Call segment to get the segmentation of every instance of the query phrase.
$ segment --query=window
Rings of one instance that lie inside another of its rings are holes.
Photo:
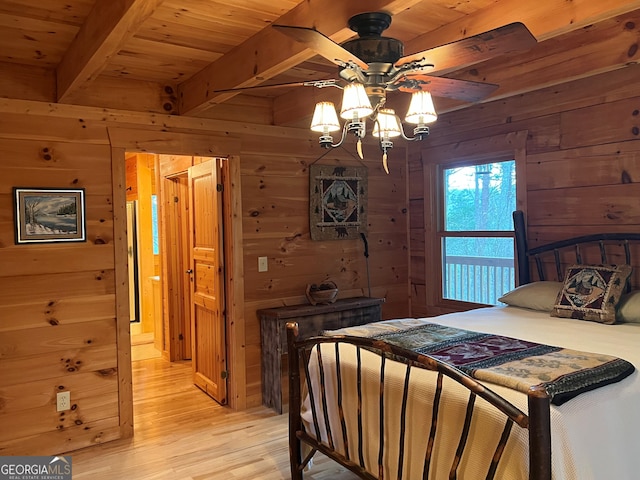
[[[444,299],[494,305],[498,304],[498,297],[515,287],[514,240],[512,213],[516,208],[516,190],[515,159],[485,163],[461,164],[442,168],[442,202],[440,230],[442,261],[442,295]]]
[[[152,232],[153,252],[154,256],[159,254],[159,243],[158,220],[157,195],[151,195],[151,204],[152,226]]]

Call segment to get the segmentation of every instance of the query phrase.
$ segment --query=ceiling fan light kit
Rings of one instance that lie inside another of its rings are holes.
[[[353,82],[344,87],[340,117],[346,120],[340,140],[334,144],[331,132],[340,130],[338,118],[333,102],[318,102],[315,107],[310,127],[312,131],[321,133],[319,140],[320,145],[325,148],[340,147],[350,132],[357,138],[357,149],[359,156],[363,159],[361,142],[366,133],[365,119],[370,118],[373,122],[373,128],[372,135],[378,138],[380,147],[384,158],[393,146],[392,138],[400,136],[409,141],[422,140],[429,135],[429,127],[425,124],[434,122],[437,118],[433,101],[429,92],[423,90],[413,93],[410,105],[405,121],[416,124],[413,137],[408,137],[404,132],[401,122],[393,109],[381,108],[385,101],[380,101],[373,107],[363,84]],[[383,164],[387,173],[386,159]]]
[[[442,77],[439,73],[446,73],[484,61],[499,55],[529,48],[536,43],[536,39],[522,23],[512,23],[480,34],[427,50],[404,56],[404,44],[399,40],[380,35],[391,25],[391,16],[384,12],[366,12],[350,17],[348,25],[358,36],[339,45],[323,34],[312,28],[281,25],[273,25],[274,28],[338,65],[341,80],[320,80],[303,84],[319,87],[333,86],[344,89],[340,117],[345,120],[340,140],[335,144],[331,132],[340,131],[338,116],[332,102],[320,102],[316,104],[310,130],[320,133],[319,144],[326,149],[341,146],[349,133],[357,137],[357,152],[362,159],[362,141],[366,132],[366,118],[373,122],[372,135],[378,138],[382,154],[384,170],[388,173],[387,154],[393,146],[392,138],[401,137],[407,141],[424,140],[429,134],[429,125],[438,118],[431,95],[453,98],[468,102],[477,102],[491,94],[499,85]],[[416,125],[411,138],[405,134],[400,120],[393,110],[385,106],[388,91],[399,91],[413,94],[404,121]],[[347,84],[342,86],[339,81]]]

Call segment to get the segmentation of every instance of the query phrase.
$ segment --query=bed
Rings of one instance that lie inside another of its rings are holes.
[[[291,477],[300,480],[318,450],[365,479],[466,479],[492,478],[508,480],[539,479],[571,480],[634,479],[640,471],[640,456],[636,452],[640,427],[640,376],[634,367],[640,366],[640,290],[633,289],[632,265],[639,266],[640,233],[589,235],[528,249],[522,212],[514,212],[518,266],[519,287],[502,298],[504,306],[483,308],[436,317],[396,319],[329,332],[320,337],[297,339],[295,322],[288,324],[289,378],[289,421]],[[488,368],[472,368],[443,360],[435,342],[422,342],[426,330],[429,340],[435,331],[459,336],[461,344],[444,343],[454,351],[472,344],[469,338],[509,340],[535,350],[536,354],[523,359],[531,363],[558,355],[601,363],[571,366],[575,371],[561,373],[539,384],[517,380],[516,385],[495,376],[495,371],[519,371],[520,363],[490,364]],[[585,301],[583,280],[586,274],[595,286],[594,270],[599,280],[610,280],[600,311],[582,303],[566,308],[566,299]]]

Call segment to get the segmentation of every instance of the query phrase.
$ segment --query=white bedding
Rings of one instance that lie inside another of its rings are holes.
[[[640,374],[636,371],[627,378],[617,383],[584,393],[560,406],[552,406],[551,417],[553,479],[558,480],[634,480],[640,477]],[[384,331],[409,327],[424,322],[438,323],[464,329],[498,334],[572,349],[613,355],[628,360],[638,368],[640,364],[640,324],[626,324],[606,325],[592,322],[552,317],[547,313],[507,306],[487,308],[423,319],[397,319],[333,331],[349,335],[369,335]],[[526,432],[515,425],[497,478],[519,480],[528,478],[526,451]],[[403,478],[415,478],[417,465],[421,465],[420,459],[414,458],[420,450],[424,435],[430,424],[430,412],[422,414],[425,410],[421,393],[412,393],[410,403],[412,424],[415,428],[407,444],[410,471]],[[527,411],[526,395],[498,386],[488,386],[522,410]],[[377,403],[377,366],[372,364],[369,374],[371,396]],[[444,414],[456,417],[464,414],[454,400],[446,399]],[[443,452],[434,452],[436,471],[443,472],[429,478],[440,478],[448,469],[448,465],[438,467],[441,458],[447,458]],[[385,462],[389,464],[394,477],[398,454],[392,447]],[[376,414],[371,414],[369,427],[365,426],[365,435],[378,431]],[[494,435],[485,424],[478,424],[472,427],[482,435]],[[377,461],[377,449],[372,449],[366,461],[373,466]],[[393,419],[387,433],[392,439],[397,421]],[[303,409],[303,418],[309,426],[311,414]],[[402,381],[404,370],[398,370],[398,381]],[[457,478],[476,479],[468,474]],[[447,442],[457,442],[456,434]],[[463,460],[473,465],[476,459]],[[334,394],[329,384],[328,395]],[[367,362],[376,362],[369,357]]]

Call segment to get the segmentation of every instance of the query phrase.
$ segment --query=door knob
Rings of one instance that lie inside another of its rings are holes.
[[[193,270],[192,269],[188,269],[187,271],[186,269],[186,273],[191,274],[193,273]]]

